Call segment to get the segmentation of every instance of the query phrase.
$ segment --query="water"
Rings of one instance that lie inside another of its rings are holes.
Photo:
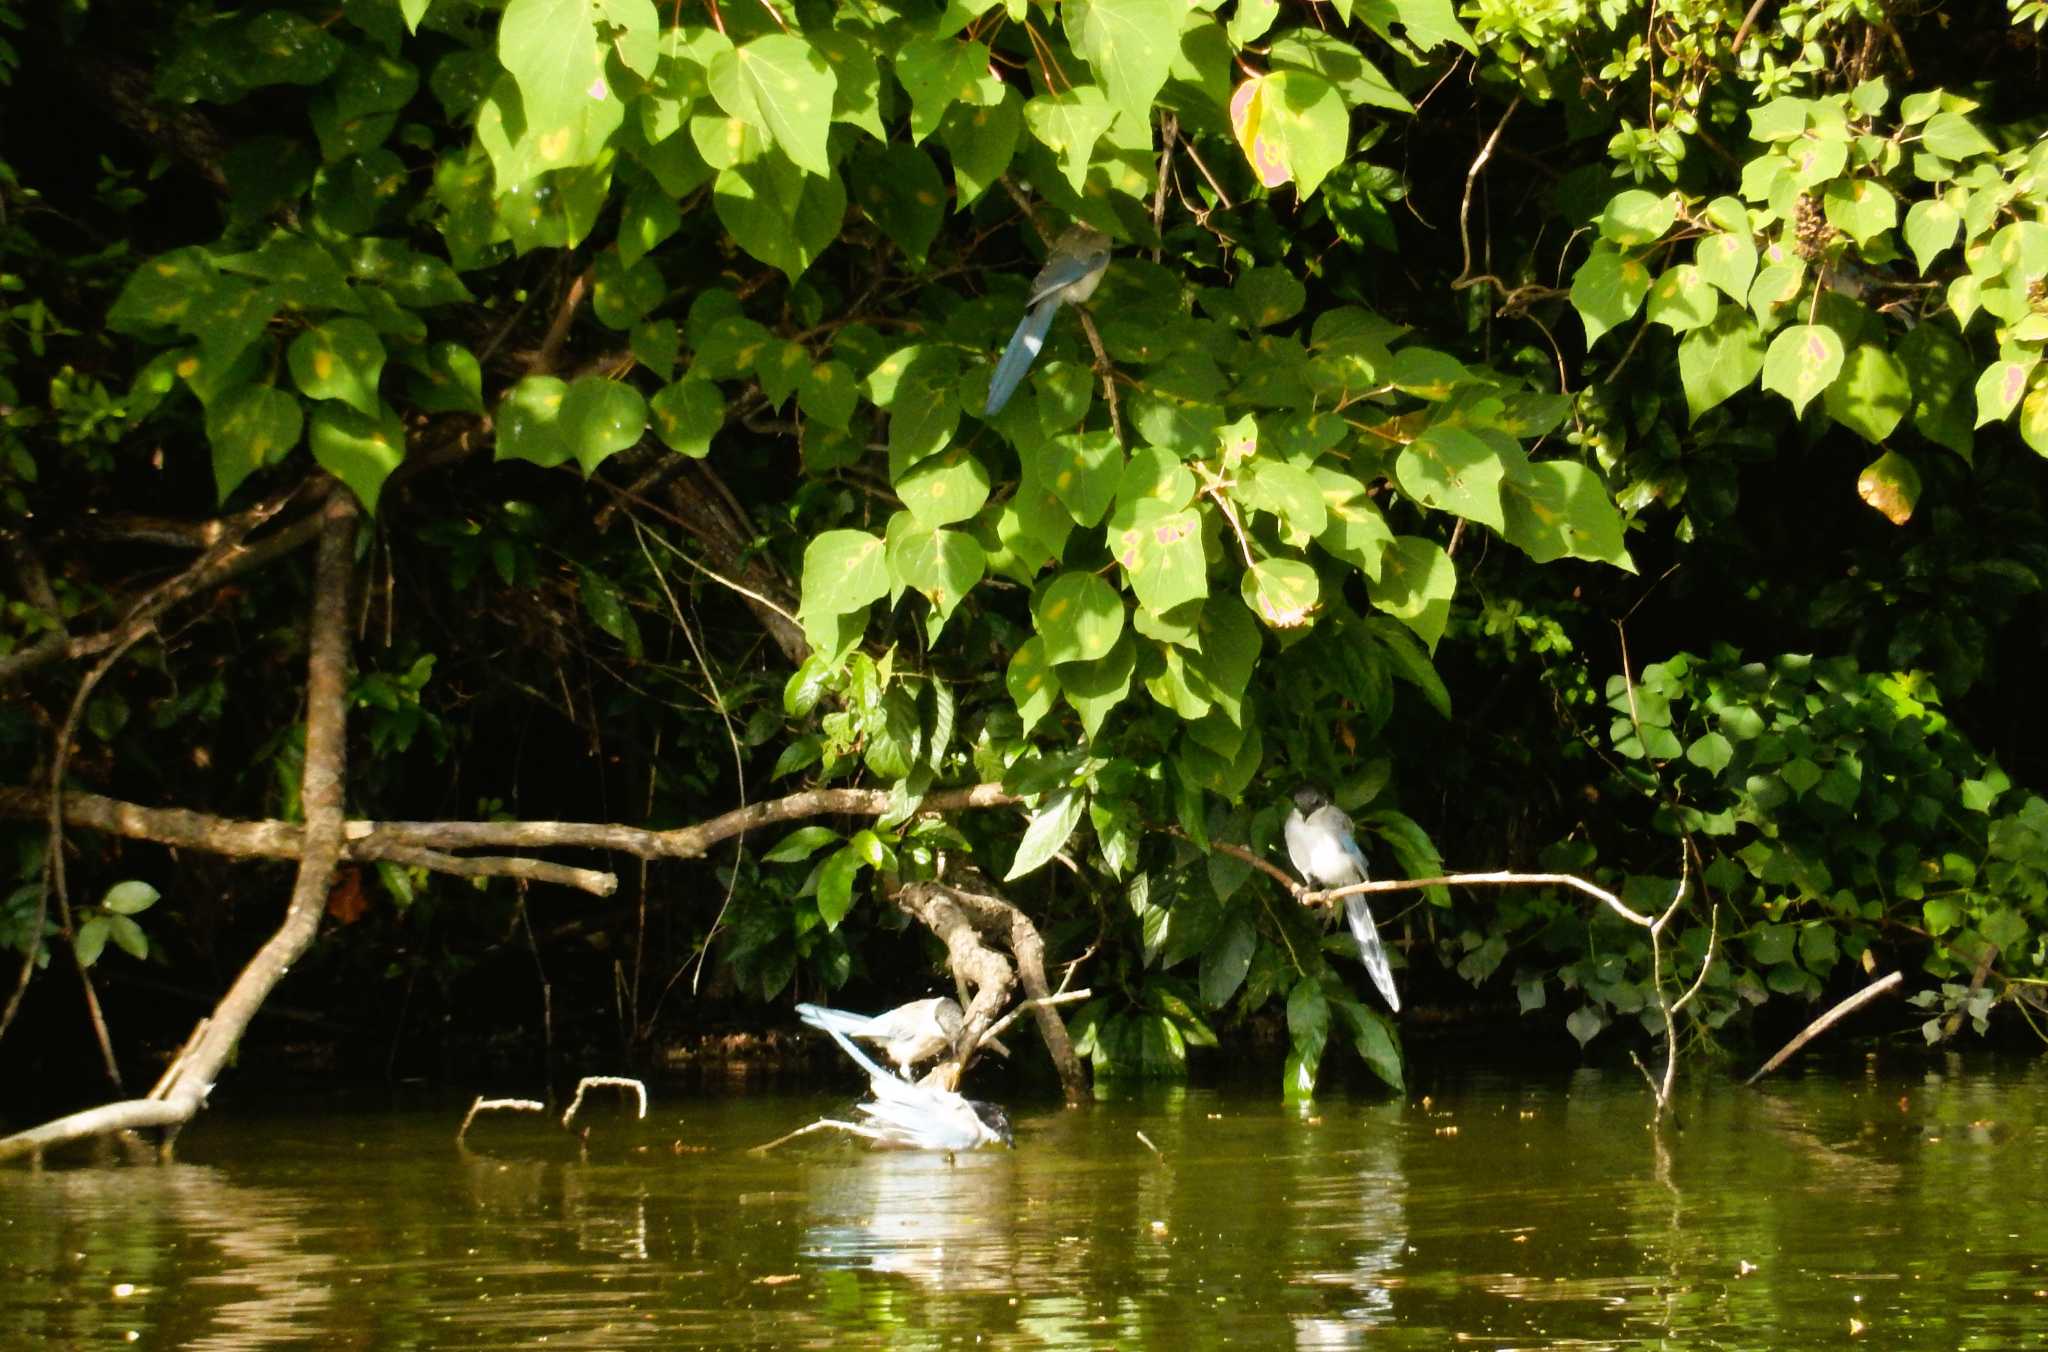
[[[187,1132],[175,1165],[0,1168],[0,1345],[65,1348],[120,1344],[180,1348],[1075,1347],[1790,1347],[1859,1340],[1882,1347],[2048,1347],[2048,1069],[1947,1063],[1814,1069],[1751,1092],[1708,1082],[1686,1092],[1680,1133],[1645,1131],[1645,1090],[1633,1071],[1450,1078],[1409,1103],[1338,1092],[1304,1116],[1259,1089],[1160,1091],[1081,1109],[1018,1105],[1016,1150],[947,1158],[879,1152],[817,1136],[757,1157],[744,1150],[846,1103],[842,1097],[767,1092],[680,1098],[660,1092],[645,1125],[602,1119],[582,1146],[532,1119],[481,1119],[465,1152],[451,1141],[462,1109],[348,1114],[305,1109],[283,1117],[216,1108]]]

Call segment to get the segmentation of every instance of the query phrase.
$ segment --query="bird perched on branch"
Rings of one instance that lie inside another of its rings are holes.
[[[1303,786],[1293,794],[1294,807],[1284,823],[1284,836],[1292,864],[1311,884],[1328,888],[1342,887],[1369,880],[1366,860],[1354,837],[1352,820],[1317,788]],[[1361,893],[1343,897],[1346,917],[1364,965],[1392,1011],[1399,1012],[1400,1002],[1389,963],[1366,899]]]
[[[805,1024],[823,1031],[841,1033],[876,1045],[890,1062],[906,1075],[914,1064],[953,1050],[964,1019],[959,1004],[950,997],[935,997],[910,1002],[875,1016],[862,1015],[812,1004],[797,1004],[796,1011]]]
[[[1027,311],[1016,329],[991,378],[983,416],[993,416],[1003,408],[1037,357],[1060,304],[1086,302],[1095,291],[1110,259],[1110,237],[1090,227],[1077,224],[1068,228],[1055,242],[1042,269],[1033,280]]]
[[[805,1004],[797,1009],[806,1022],[827,1032],[869,1076],[871,1098],[856,1109],[866,1119],[857,1123],[824,1118],[801,1131],[835,1128],[893,1147],[953,1151],[1012,1144],[1012,1127],[1004,1110],[998,1105],[966,1099],[955,1091],[906,1081],[873,1061],[831,1021],[817,1021],[813,1015],[835,1015],[839,1012]]]

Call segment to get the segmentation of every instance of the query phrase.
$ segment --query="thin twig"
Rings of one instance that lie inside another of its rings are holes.
[[[979,1041],[984,1046],[993,1044],[998,1036],[1024,1014],[1040,1006],[1051,1006],[1072,1003],[1092,998],[1092,989],[1084,989],[1076,991],[1065,991],[1042,997],[1029,998],[1019,1002],[983,1034]]]
[[[490,1111],[513,1111],[537,1113],[546,1111],[546,1104],[536,1100],[507,1098],[501,1099],[489,1099],[479,1096],[473,1102],[460,1125],[456,1138],[458,1145],[462,1142],[472,1122],[479,1113]]]
[[[1903,983],[1903,972],[1894,971],[1837,1004],[1806,1027],[1779,1052],[1743,1082],[1745,1087],[1776,1070],[1807,1043],[1834,1024],[1882,995],[1898,988]]]
[[[1463,262],[1458,278],[1450,283],[1450,289],[1459,290],[1471,286],[1481,279],[1471,276],[1472,256],[1469,229],[1469,213],[1477,177],[1491,157],[1510,119],[1519,107],[1522,96],[1518,92],[1502,115],[1493,132],[1468,168],[1460,212],[1460,228]]]
[[[645,1083],[638,1079],[629,1077],[597,1075],[584,1077],[579,1081],[570,1105],[565,1111],[561,1120],[562,1128],[567,1129],[581,1108],[586,1091],[594,1087],[610,1087],[633,1090],[637,1097],[637,1117],[642,1120],[646,1118],[648,1099]]]

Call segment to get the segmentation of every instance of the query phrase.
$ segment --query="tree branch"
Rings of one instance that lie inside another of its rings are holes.
[[[0,1160],[38,1152],[48,1146],[130,1126],[161,1125],[172,1132],[196,1115],[260,1005],[314,941],[343,845],[348,594],[357,506],[351,493],[330,493],[319,517],[320,540],[310,612],[305,753],[301,795],[307,818],[298,873],[282,924],[245,966],[174,1070],[168,1090],[160,1097],[118,1103],[76,1114],[0,1141]]]

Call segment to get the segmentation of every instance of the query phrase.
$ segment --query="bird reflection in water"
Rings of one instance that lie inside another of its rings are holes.
[[[1012,1291],[1017,1287],[1016,1235],[1010,1220],[1017,1210],[1015,1158],[1005,1153],[950,1157],[932,1152],[890,1151],[871,1154],[811,1176],[812,1209],[816,1218],[804,1236],[803,1255],[830,1268],[856,1268],[902,1276],[936,1290]]]

